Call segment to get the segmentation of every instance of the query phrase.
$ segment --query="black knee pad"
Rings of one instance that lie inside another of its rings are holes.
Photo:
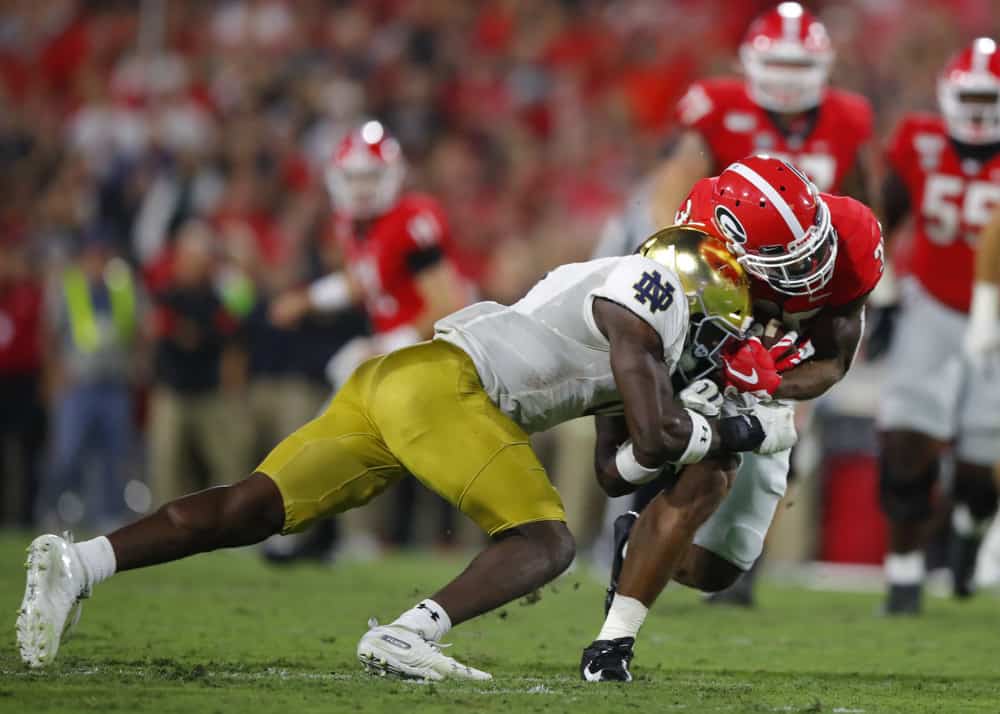
[[[960,469],[956,474],[953,489],[953,498],[955,502],[965,504],[975,520],[982,521],[992,517],[998,508],[998,491],[992,473],[972,473],[964,472]]]
[[[883,455],[881,460],[880,479],[880,499],[883,510],[892,522],[917,522],[927,520],[932,514],[931,494],[939,473],[939,463],[936,459],[921,473],[906,472],[889,464]]]

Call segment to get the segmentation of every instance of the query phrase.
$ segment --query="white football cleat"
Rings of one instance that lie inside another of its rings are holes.
[[[52,534],[39,536],[28,547],[26,588],[16,623],[16,634],[22,660],[30,667],[36,668],[48,666],[55,658],[62,638],[67,635],[79,619],[81,608],[80,601],[90,594],[83,565],[73,544],[67,539]]]
[[[443,654],[440,649],[445,645],[423,639],[419,634],[397,625],[380,626],[374,619],[369,621],[369,630],[362,637],[358,645],[357,654],[359,660],[368,672],[382,676],[392,676],[401,678],[438,681],[448,678],[476,680],[491,680],[492,675],[460,663],[454,659]]]

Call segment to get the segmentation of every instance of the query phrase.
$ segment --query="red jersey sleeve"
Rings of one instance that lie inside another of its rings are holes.
[[[705,135],[711,134],[714,130],[719,112],[715,101],[712,96],[711,88],[707,86],[705,82],[694,82],[678,102],[677,109],[677,118],[681,125],[688,129],[693,129]]]
[[[874,114],[870,103],[865,97],[851,92],[838,91],[838,111],[843,123],[853,132],[857,146],[865,144],[872,139],[874,132]]]
[[[831,307],[839,307],[870,293],[880,280],[884,270],[884,246],[881,227],[873,212],[863,203],[845,196],[832,196],[823,194],[831,210],[831,217],[839,237],[839,254],[834,273],[834,288],[830,303]]]

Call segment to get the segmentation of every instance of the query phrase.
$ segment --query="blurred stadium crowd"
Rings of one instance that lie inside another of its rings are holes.
[[[486,297],[511,302],[554,265],[589,257],[605,221],[670,142],[676,102],[693,79],[733,70],[736,46],[750,19],[771,2],[708,0],[530,1],[395,0],[83,1],[9,2],[0,9],[0,515],[6,524],[108,525],[202,484],[236,481],[276,441],[313,415],[329,394],[323,368],[337,348],[368,329],[360,312],[308,319],[291,330],[270,323],[266,305],[276,295],[339,267],[322,171],[340,135],[366,117],[379,117],[395,133],[408,160],[408,183],[441,199],[447,214],[457,267]],[[947,56],[972,33],[997,35],[1000,23],[988,0],[867,1],[810,3],[827,25],[838,50],[833,83],[863,93],[874,103],[881,136],[905,110],[934,107],[934,77]],[[95,279],[106,284],[99,296],[86,289]]]

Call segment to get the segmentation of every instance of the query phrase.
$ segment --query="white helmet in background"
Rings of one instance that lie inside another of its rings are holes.
[[[1000,55],[995,41],[989,38],[982,37],[973,41],[971,45],[954,56],[940,75],[938,82],[938,101],[949,135],[960,142],[971,144],[987,144],[1000,142]]]
[[[783,2],[773,9],[759,16],[751,23],[740,47],[740,57],[748,82],[749,93],[754,102],[765,109],[781,113],[795,113],[809,110],[820,104],[834,58],[834,53],[825,27],[815,16],[796,2]]]
[[[380,122],[372,120],[347,133],[339,143],[325,171],[325,179],[335,210],[355,219],[367,219],[376,217],[389,211],[396,202],[403,185],[406,169],[405,163],[399,143],[388,133]]]

